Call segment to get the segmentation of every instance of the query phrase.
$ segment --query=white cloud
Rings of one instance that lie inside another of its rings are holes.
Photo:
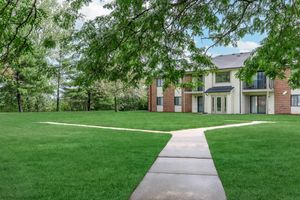
[[[80,13],[83,14],[86,20],[91,20],[99,16],[107,15],[112,11],[103,7],[105,4],[110,3],[114,0],[101,0],[103,1],[97,0],[93,0],[92,2],[82,8],[81,7]]]
[[[250,52],[256,48],[260,46],[258,43],[251,41],[238,41],[237,43],[237,47],[239,51],[239,52],[243,53],[244,52]]]

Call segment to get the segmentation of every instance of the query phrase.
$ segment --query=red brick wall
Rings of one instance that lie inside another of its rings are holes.
[[[283,80],[277,79],[274,81],[274,85],[275,103],[275,114],[290,114],[291,112],[291,108],[290,104],[291,98],[290,100],[291,94],[291,90],[288,84],[288,83],[287,79]],[[286,77],[289,77],[290,72],[286,72]],[[286,90],[287,92],[287,94],[283,95],[283,94]]]
[[[156,112],[157,110],[156,104],[157,90],[156,85],[156,81],[154,81],[152,85],[149,86],[148,91],[148,111],[152,112]]]
[[[166,112],[174,112],[174,89],[176,89],[172,86],[168,87],[168,88],[164,90],[163,95],[163,111]]]
[[[182,89],[182,112],[192,112],[192,94],[184,94],[184,91],[188,90],[186,89]],[[188,82],[192,81],[192,77],[191,75],[187,75],[183,78],[183,82]]]

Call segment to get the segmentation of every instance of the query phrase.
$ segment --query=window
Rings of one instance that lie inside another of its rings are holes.
[[[182,101],[181,97],[174,97],[174,105],[177,106],[181,106],[182,102]]]
[[[222,98],[220,97],[216,97],[217,104],[216,102],[217,106],[216,105],[217,108],[217,112],[222,112]]]
[[[162,87],[163,85],[163,79],[156,79],[156,86],[158,87]]]
[[[291,98],[291,106],[294,107],[300,107],[300,95],[292,95]]]
[[[163,97],[157,97],[157,105],[163,105]]]
[[[216,75],[216,83],[226,83],[230,82],[230,71],[226,71],[228,72],[217,72]]]

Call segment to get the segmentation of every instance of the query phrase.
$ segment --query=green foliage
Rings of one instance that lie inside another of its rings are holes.
[[[39,0],[24,0],[20,1],[12,0],[0,0],[0,69],[6,66],[7,62],[13,59],[22,54],[23,51],[28,51],[32,48],[33,42],[29,38],[32,33],[39,28],[40,22],[47,16],[43,9],[39,6],[42,2]]]
[[[267,0],[255,1],[244,0],[240,1],[222,0],[205,1],[189,0],[153,0],[149,1],[138,0],[134,1],[116,1],[105,6],[113,10],[109,16],[99,17],[92,21],[87,22],[79,33],[79,48],[83,55],[82,62],[86,63],[85,70],[95,78],[106,78],[110,80],[119,79],[133,84],[142,79],[146,79],[148,84],[155,77],[163,77],[166,85],[174,83],[187,71],[195,71],[203,75],[214,67],[206,53],[210,48],[217,45],[233,45],[247,34],[261,33],[267,35],[267,37],[255,54],[246,64],[246,68],[241,71],[239,77],[245,80],[249,80],[257,69],[264,69],[267,75],[273,78],[277,77],[282,78],[285,69],[291,69],[292,75],[289,81],[292,87],[300,86],[299,57],[299,35],[300,5],[299,1],[271,1]],[[212,45],[205,49],[195,47],[194,36],[214,41]]]

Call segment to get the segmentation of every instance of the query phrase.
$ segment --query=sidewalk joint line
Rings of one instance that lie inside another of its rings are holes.
[[[167,174],[182,175],[190,175],[205,176],[219,176],[216,174],[212,174],[198,173],[183,173],[177,172],[179,173],[175,172],[156,172],[150,171],[147,173],[158,174]]]
[[[185,157],[177,156],[157,156],[160,158],[176,158],[181,159],[179,158],[193,159],[197,159],[202,160],[200,159],[207,160],[212,159],[212,157],[188,157],[190,156]]]

